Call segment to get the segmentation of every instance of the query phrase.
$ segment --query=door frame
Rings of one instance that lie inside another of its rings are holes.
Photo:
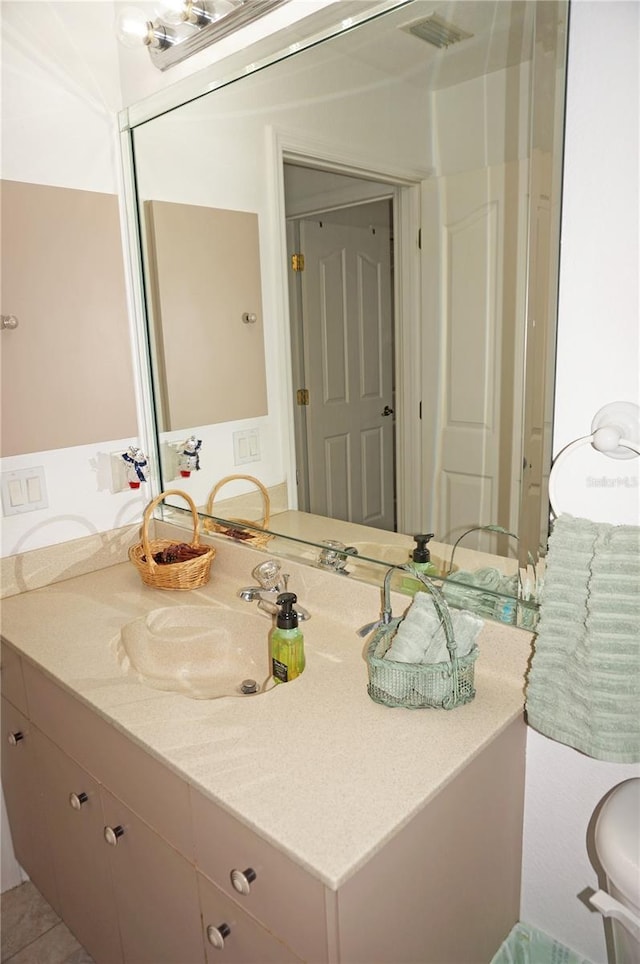
[[[398,531],[421,531],[424,512],[420,412],[421,390],[421,325],[421,262],[419,244],[421,213],[421,183],[432,175],[432,170],[399,168],[390,166],[372,167],[369,158],[348,153],[330,144],[270,125],[267,130],[268,176],[271,182],[270,236],[274,241],[271,261],[278,313],[286,323],[278,326],[278,353],[283,362],[279,384],[279,403],[285,415],[282,422],[283,446],[286,464],[286,480],[291,504],[297,507],[295,418],[292,401],[294,392],[289,304],[289,283],[287,275],[287,233],[284,182],[284,162],[289,161],[328,171],[389,183],[394,195],[394,296],[396,412],[396,487]]]

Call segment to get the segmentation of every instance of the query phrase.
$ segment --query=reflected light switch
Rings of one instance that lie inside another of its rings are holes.
[[[256,429],[233,432],[234,454],[234,464],[239,465],[260,460],[259,430]]]

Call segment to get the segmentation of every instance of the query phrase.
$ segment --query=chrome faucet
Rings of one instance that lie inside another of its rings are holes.
[[[388,625],[392,619],[392,609],[390,597],[390,584],[391,578],[395,572],[404,567],[400,566],[394,566],[388,569],[384,579],[382,594],[382,609],[379,618],[368,624],[360,628],[357,632],[359,636],[364,637],[368,636],[372,631],[383,625]]]
[[[393,620],[391,597],[391,577],[398,571],[410,573],[422,583],[424,590],[430,593],[436,610],[444,627],[448,640],[453,638],[453,631],[445,597],[431,579],[415,569],[410,563],[390,567],[385,575],[381,594],[382,602],[382,607],[379,618],[357,630],[357,635],[365,637],[382,626],[388,626]]]
[[[276,601],[279,594],[287,591],[288,587],[289,574],[281,572],[280,565],[274,560],[267,560],[254,568],[252,575],[259,584],[242,588],[238,592],[239,597],[244,600],[250,602],[257,600],[259,609],[269,615],[277,613]],[[295,604],[294,608],[300,620],[305,620],[310,618],[308,611]]]
[[[322,544],[322,548],[318,556],[317,565],[321,568],[328,569],[340,574],[349,575],[346,564],[349,557],[358,556],[358,550],[352,546],[347,547],[344,543],[334,540],[324,540]]]

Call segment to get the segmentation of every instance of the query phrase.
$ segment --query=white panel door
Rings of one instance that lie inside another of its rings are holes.
[[[423,231],[431,233],[422,255],[437,250],[437,265],[425,268],[425,275],[439,290],[429,301],[434,308],[426,321],[425,342],[439,352],[438,377],[423,387],[423,446],[426,453],[436,453],[431,459],[433,502],[432,521],[439,539],[450,542],[474,525],[508,523],[509,491],[504,496],[500,487],[500,467],[511,463],[513,353],[504,353],[505,331],[512,330],[516,314],[515,291],[504,287],[504,280],[511,276],[505,261],[515,263],[518,244],[505,220],[505,193],[511,181],[506,175],[506,168],[497,167],[444,178],[425,191]],[[490,550],[491,545],[478,538],[476,546]],[[505,236],[511,241],[507,249]]]
[[[300,241],[306,264],[301,279],[305,374],[309,397],[307,416],[308,461],[310,512],[391,530],[394,526],[394,489],[393,342],[390,250],[390,234],[388,229],[336,224],[318,218],[300,221]]]

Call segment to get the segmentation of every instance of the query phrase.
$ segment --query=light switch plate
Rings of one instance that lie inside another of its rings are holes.
[[[234,465],[240,465],[261,460],[259,430],[255,429],[239,431],[233,433],[234,454]]]
[[[7,516],[48,508],[48,503],[44,469],[42,466],[38,466],[1,473],[1,484],[3,515]]]

